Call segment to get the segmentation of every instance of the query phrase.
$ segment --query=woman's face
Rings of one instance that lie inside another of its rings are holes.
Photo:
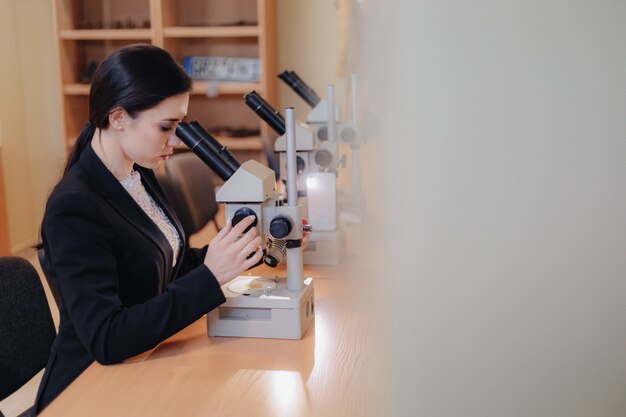
[[[180,143],[174,132],[178,124],[186,115],[189,101],[189,93],[184,93],[165,99],[153,108],[143,111],[134,118],[126,117],[122,125],[120,140],[120,145],[125,158],[129,161],[150,169],[155,169],[161,161],[165,160],[171,156],[174,147]]]

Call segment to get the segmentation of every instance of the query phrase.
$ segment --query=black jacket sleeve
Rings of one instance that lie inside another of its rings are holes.
[[[113,232],[105,217],[94,202],[79,193],[66,193],[49,203],[42,230],[42,235],[52,268],[55,272],[63,301],[82,344],[97,361],[103,364],[116,363],[155,347],[159,343],[182,329],[225,301],[218,282],[208,268],[198,260],[206,250],[191,251],[190,256],[185,256],[185,269],[181,268],[178,278],[170,283],[162,294],[156,294],[143,302],[125,306],[120,297],[120,281],[138,278],[131,276],[120,276],[118,271],[123,270],[116,262]],[[148,256],[136,261],[148,264],[155,261]]]

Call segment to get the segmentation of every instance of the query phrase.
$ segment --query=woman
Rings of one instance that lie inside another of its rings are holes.
[[[63,177],[50,195],[42,224],[42,245],[48,260],[51,283],[60,296],[60,327],[36,398],[35,413],[39,412],[95,360],[103,364],[117,363],[154,347],[225,301],[220,287],[260,261],[260,241],[256,227],[241,235],[253,220],[249,217],[232,228],[230,221],[203,250],[187,248],[181,226],[158,185],[152,170],[169,157],[178,141],[174,135],[177,125],[187,113],[191,80],[166,51],[151,45],[132,45],[118,50],[103,61],[94,75],[89,98],[89,121],[81,133],[69,158]]]

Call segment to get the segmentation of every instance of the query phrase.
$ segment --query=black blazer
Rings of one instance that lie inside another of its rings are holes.
[[[174,268],[172,248],[158,227],[143,211],[96,155],[89,145],[76,163],[53,190],[48,200],[42,224],[42,240],[51,271],[52,284],[60,296],[60,327],[36,398],[35,413],[39,412],[95,360],[102,364],[114,364],[155,347],[159,343],[187,326],[226,300],[217,280],[202,262],[207,249],[182,248]],[[147,191],[166,213],[180,234],[184,246],[185,240],[181,225],[167,202],[151,170],[135,166]]]

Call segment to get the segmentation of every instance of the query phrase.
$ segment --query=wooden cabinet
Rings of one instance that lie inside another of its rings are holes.
[[[245,58],[258,58],[260,63],[260,79],[256,82],[194,81],[190,102],[188,120],[197,119],[225,145],[232,149],[242,161],[251,158],[264,160],[262,137],[269,142],[272,132],[244,103],[243,94],[255,88],[271,103],[276,104],[275,0],[53,0],[57,39],[64,123],[65,145],[68,153],[88,118],[88,100],[90,75],[97,63],[117,48],[128,44],[142,42],[155,44],[168,50],[180,64],[186,56],[211,56]]]
[[[6,206],[4,188],[4,184],[2,162],[2,148],[0,144],[0,256],[5,256],[9,254],[8,229],[8,225],[6,215]]]

